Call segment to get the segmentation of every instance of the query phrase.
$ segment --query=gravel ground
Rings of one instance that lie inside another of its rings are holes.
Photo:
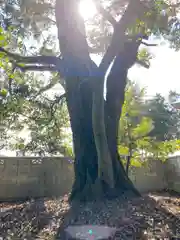
[[[160,239],[180,239],[180,197],[167,193],[151,193],[137,199],[123,201],[119,199],[116,199],[112,201],[96,202],[85,204],[70,206],[68,202],[68,196],[66,195],[57,199],[50,199],[46,198],[33,200],[24,202],[8,203],[0,203],[0,240],[37,239],[49,240],[56,239],[62,239],[61,234],[62,229],[69,225],[90,224],[104,225],[118,228],[120,230],[117,235],[117,239]]]

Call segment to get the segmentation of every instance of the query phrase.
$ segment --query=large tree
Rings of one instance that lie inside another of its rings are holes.
[[[24,57],[13,54],[2,48],[0,50],[13,61],[13,69],[18,68],[23,71],[28,70],[46,70],[57,71],[65,80],[65,87],[67,104],[68,108],[73,136],[73,141],[75,157],[75,163],[74,167],[75,175],[75,179],[71,195],[71,199],[78,199],[87,200],[93,197],[113,197],[123,194],[129,194],[136,197],[139,194],[128,177],[119,158],[117,148],[117,144],[119,120],[123,103],[128,69],[135,64],[137,60],[139,47],[144,40],[148,38],[148,31],[156,28],[164,31],[168,26],[168,14],[172,15],[172,11],[167,11],[175,8],[169,6],[162,1],[141,1],[137,0],[129,1],[124,1],[118,4],[112,1],[112,15],[100,5],[98,1],[94,1],[99,12],[112,26],[113,31],[109,30],[107,35],[110,36],[110,41],[104,47],[105,51],[99,67],[93,62],[90,56],[90,49],[88,43],[84,22],[78,11],[78,5],[80,1],[74,0],[56,0],[55,6],[55,15],[60,52],[60,56],[50,56]],[[26,0],[28,1],[22,1],[21,8],[24,7],[25,13],[32,12],[32,5],[24,5],[28,3],[38,4],[38,12],[44,3]],[[27,19],[25,14],[20,14],[21,21]],[[104,100],[104,90],[105,78],[106,80],[106,97]],[[119,21],[115,21],[120,11],[122,16]],[[107,78],[105,76],[111,64],[112,66]],[[53,6],[50,14],[53,15]],[[162,8],[164,10],[162,15],[161,13]],[[37,16],[33,12],[32,16]],[[138,63],[143,63],[139,59]]]

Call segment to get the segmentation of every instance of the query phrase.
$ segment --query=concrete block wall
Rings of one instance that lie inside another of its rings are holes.
[[[72,186],[74,177],[73,165],[69,158],[53,157],[1,157],[0,160],[0,200],[18,199],[48,196],[48,197],[59,196],[69,192]],[[130,168],[130,177],[140,192],[156,191],[166,189],[174,190],[180,192],[180,157],[170,158],[166,163],[155,160],[150,160],[146,165],[139,168]]]

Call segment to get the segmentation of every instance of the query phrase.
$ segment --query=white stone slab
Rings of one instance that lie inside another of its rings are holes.
[[[108,239],[109,237],[113,237],[117,229],[105,226],[91,225],[81,225],[79,226],[68,226],[65,230],[65,231],[69,237],[85,240],[95,240]]]

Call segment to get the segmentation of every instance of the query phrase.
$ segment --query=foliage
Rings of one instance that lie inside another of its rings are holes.
[[[121,117],[120,121],[119,134],[119,151],[120,155],[131,155],[131,165],[136,165],[136,166],[140,164],[141,156],[140,150],[142,149],[142,145],[146,143],[149,139],[148,135],[151,131],[153,128],[153,121],[148,117],[146,117],[144,112],[142,112],[144,108],[144,103],[145,89],[139,89],[138,85],[130,82],[129,83],[126,90],[125,97],[124,105],[123,105]]]
[[[10,143],[10,147],[15,150],[21,150],[25,152],[47,154],[67,154],[67,149],[70,154],[67,144],[63,139],[66,139],[70,133],[65,130],[69,128],[69,120],[66,105],[64,101],[60,100],[61,93],[60,96],[56,95],[52,98],[53,91],[51,87],[46,89],[46,86],[53,86],[57,85],[53,77],[49,79],[50,82],[46,85],[40,80],[40,76],[36,77],[31,74],[27,74],[24,78],[27,86],[29,90],[28,95],[24,95],[24,92],[20,93],[19,94],[15,93],[6,97],[5,101],[1,104],[1,117],[4,123],[5,121],[7,125],[10,136],[18,136],[16,137],[12,137]],[[41,91],[44,87],[46,91]]]
[[[162,141],[160,142],[156,141],[152,141],[149,147],[148,151],[150,151],[151,155],[155,160],[159,160],[163,161],[167,160],[168,156],[171,154],[172,154],[178,150],[178,148],[179,140],[171,140],[169,141]]]
[[[2,13],[1,24],[5,30],[13,30],[13,35],[16,39],[20,36],[25,37],[30,36],[30,32],[34,34],[34,38],[40,36],[42,29],[44,30],[49,28],[50,24],[54,23],[53,19],[49,18],[51,17],[54,11],[53,8],[54,4],[54,0],[50,2],[45,0],[41,1],[27,0],[17,1],[11,0],[4,1],[1,1],[1,11]]]
[[[63,78],[59,82],[59,74],[50,73],[49,76],[45,74],[27,73],[22,73],[20,70],[12,71],[13,67],[12,63],[7,55],[1,52],[0,65],[2,73],[1,78],[0,101],[0,110],[1,138],[1,149],[9,148],[13,150],[20,150],[25,152],[25,153],[58,154],[72,155],[71,138],[71,132],[67,133],[66,128],[69,129],[69,119],[66,105],[63,99],[61,101],[61,94],[58,93],[58,95],[53,93],[53,88],[57,88],[62,93],[62,89],[59,84],[60,83],[64,86]],[[0,27],[0,47],[11,47],[12,34],[7,30],[7,31]],[[20,50],[22,46],[17,46]]]
[[[125,156],[131,155],[131,166],[141,166],[142,162],[147,160],[148,157],[152,157],[155,159],[159,159],[163,161],[167,159],[168,155],[173,153],[179,150],[180,142],[178,139],[179,135],[174,131],[174,127],[179,124],[180,120],[178,117],[178,112],[174,112],[174,109],[169,109],[169,105],[166,104],[164,98],[160,95],[156,95],[150,102],[145,100],[145,90],[143,89],[140,90],[137,85],[129,82],[128,86],[126,90],[125,101],[123,106],[122,111],[120,122],[119,133],[119,151],[120,155]],[[164,136],[168,132],[169,140],[165,139]],[[147,109],[151,106],[154,109]],[[126,162],[124,159],[124,165]]]
[[[147,106],[149,110],[149,115],[152,119],[155,127],[151,133],[151,136],[155,137],[158,141],[164,141],[179,138],[179,123],[180,123],[178,111],[171,106],[160,94],[158,94],[152,99],[147,101]]]

